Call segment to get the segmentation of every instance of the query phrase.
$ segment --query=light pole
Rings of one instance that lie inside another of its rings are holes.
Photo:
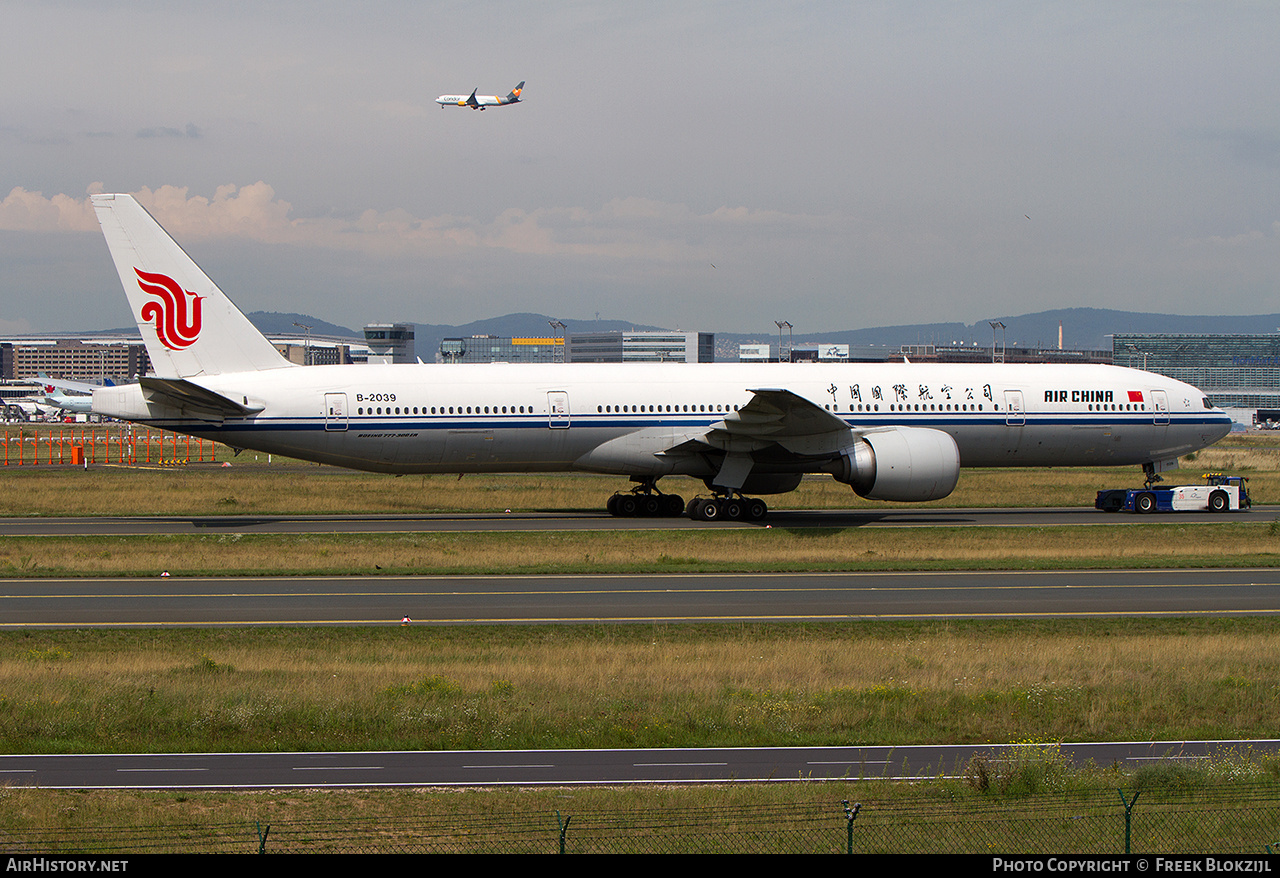
[[[563,322],[556,320],[550,320],[549,324],[553,332],[553,340],[557,329],[559,331],[560,343],[557,347],[553,344],[553,362],[557,361],[563,363],[565,360],[565,350],[567,342],[566,331],[566,327]]]
[[[791,347],[790,340],[792,336],[791,332],[793,327],[788,321],[774,321],[779,330],[779,351],[778,362],[786,362],[790,361],[790,351]],[[788,342],[786,346],[787,355],[785,360],[783,356],[784,345],[783,340],[783,329],[787,329]]]
[[[1142,369],[1145,371],[1147,367],[1147,359],[1149,352],[1138,350],[1135,345],[1131,344],[1126,345],[1136,355],[1140,354],[1142,357]]]
[[[313,327],[299,322],[293,322],[294,326],[304,329],[305,333],[304,352],[304,365],[311,365],[310,344],[310,334]]]

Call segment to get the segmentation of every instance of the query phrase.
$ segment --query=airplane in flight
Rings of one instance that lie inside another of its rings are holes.
[[[456,95],[441,95],[435,101],[443,107],[452,106],[463,106],[484,111],[487,107],[508,105],[520,102],[520,96],[526,82],[522,81],[505,97],[500,97],[491,95],[477,96],[475,89],[470,96]]]
[[[612,495],[605,507],[615,516],[652,515],[759,520],[768,513],[763,495],[791,492],[806,474],[827,474],[867,499],[928,502],[951,494],[962,467],[1136,465],[1150,478],[1230,432],[1231,419],[1191,385],[1145,371],[1108,365],[936,364],[374,364],[299,366],[288,362],[131,195],[92,195],[92,202],[156,373],[133,384],[94,390],[94,412],[214,440],[231,446],[368,471],[403,473],[592,472],[629,477],[635,487]],[[689,501],[657,489],[659,479],[679,475],[702,481],[711,494]]]

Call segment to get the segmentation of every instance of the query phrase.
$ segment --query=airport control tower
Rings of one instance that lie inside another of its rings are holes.
[[[415,363],[416,359],[414,347],[415,325],[410,323],[371,323],[364,326],[364,336],[370,352],[368,363],[372,364],[389,363]]]

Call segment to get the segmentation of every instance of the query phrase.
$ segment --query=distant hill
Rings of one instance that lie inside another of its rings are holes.
[[[363,332],[327,322],[309,315],[295,313],[267,312],[258,311],[245,315],[262,333],[270,335],[302,335],[305,331],[295,324],[310,326],[312,335],[363,339]]]
[[[363,340],[363,332],[328,322],[306,314],[278,312],[265,312],[259,311],[246,314],[251,323],[261,332],[268,335],[303,335],[306,331],[294,324],[310,325],[312,335]],[[135,327],[97,330],[65,334],[86,336],[103,335],[137,335],[139,330]],[[63,333],[46,333],[43,335],[58,335]]]
[[[790,340],[797,344],[821,343],[898,346],[921,344],[947,345],[961,342],[990,347],[993,335],[989,322],[999,321],[1005,325],[1002,341],[1010,347],[1057,347],[1060,322],[1065,349],[1110,350],[1112,333],[1191,333],[1248,334],[1280,331],[1280,314],[1237,316],[1191,316],[1085,308],[1046,311],[1026,315],[993,317],[974,323],[935,323],[812,332],[795,331]],[[552,335],[551,316],[519,312],[460,325],[415,324],[415,350],[424,361],[431,362],[442,338],[487,335],[503,337],[543,337]],[[294,335],[303,332],[294,323],[310,324],[313,335],[363,339],[363,332],[327,322],[305,314],[254,311],[246,316],[262,331],[269,334]],[[775,326],[756,333],[719,333],[713,325],[695,329],[715,333],[722,358],[742,343],[765,343],[779,340]],[[562,320],[569,332],[637,330],[646,331],[667,328],[616,320]],[[115,329],[110,334],[130,333],[136,330]]]

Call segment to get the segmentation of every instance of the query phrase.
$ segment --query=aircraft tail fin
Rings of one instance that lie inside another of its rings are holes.
[[[92,195],[92,202],[156,375],[162,378],[180,378],[280,368],[292,366],[133,197],[126,194]]]
[[[520,96],[525,84],[525,81],[521,81],[509,94],[506,99],[506,103],[512,103],[520,101]]]

